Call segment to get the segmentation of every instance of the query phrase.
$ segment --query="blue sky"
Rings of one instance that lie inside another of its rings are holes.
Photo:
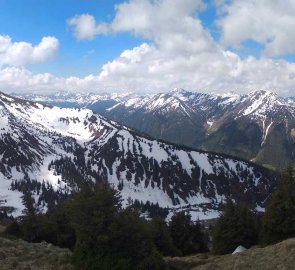
[[[84,76],[90,73],[98,72],[101,65],[119,55],[124,49],[133,47],[140,44],[141,40],[125,33],[105,36],[103,35],[91,41],[81,41],[77,42],[72,34],[70,27],[66,23],[67,19],[76,15],[84,13],[90,13],[96,17],[98,21],[108,21],[112,19],[114,15],[114,6],[121,1],[105,0],[77,0],[4,0],[0,0],[0,34],[4,35],[8,35],[15,41],[26,41],[35,44],[39,43],[43,36],[54,36],[60,40],[60,47],[58,56],[54,59],[46,63],[36,64],[27,66],[34,72],[49,72],[56,75],[65,76],[75,75],[78,76]]]
[[[0,56],[3,60],[0,64],[0,88],[16,90],[21,88],[30,91],[40,89],[50,91],[63,89],[70,90],[85,91],[89,88],[99,91],[127,90],[166,91],[177,86],[197,91],[214,91],[221,92],[230,91],[245,92],[260,88],[267,88],[284,95],[293,94],[295,87],[295,49],[294,20],[295,2],[288,0],[281,4],[274,0],[249,1],[237,0],[125,0],[0,0]],[[1,53],[1,41],[5,49]],[[24,49],[20,42],[26,44]]]

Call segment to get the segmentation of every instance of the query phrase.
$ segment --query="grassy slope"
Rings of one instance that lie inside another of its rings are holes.
[[[215,256],[207,254],[198,254],[198,255],[180,258],[166,258],[172,270],[210,270],[223,269],[221,270],[237,269],[241,270],[246,269],[268,270],[277,269],[295,269],[295,238],[292,238],[274,245],[263,248],[252,248],[242,253],[234,255]]]
[[[239,254],[231,255],[216,256],[208,254],[201,254],[185,257],[166,258],[171,270],[216,270],[220,269],[224,270],[235,269],[241,270],[248,269],[262,270],[283,269],[294,269],[295,261],[295,237],[277,244],[263,248],[256,247]],[[66,249],[62,249],[45,243],[32,244],[21,240],[11,240],[0,237],[0,269],[10,270],[40,270],[71,270],[73,269],[70,263],[70,251]]]
[[[11,240],[4,238],[0,237],[0,269],[11,270],[9,269],[18,270],[41,270],[69,270],[73,269],[70,263],[70,251],[66,249],[62,249],[46,243],[37,243],[39,244],[28,243],[22,240]]]

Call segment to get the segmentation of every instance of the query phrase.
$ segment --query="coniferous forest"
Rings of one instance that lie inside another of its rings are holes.
[[[23,188],[23,202],[26,208],[22,216],[16,219],[10,218],[3,212],[1,217],[10,220],[5,232],[5,236],[21,238],[29,242],[35,243],[44,241],[51,244],[71,249],[73,253],[72,262],[76,269],[170,269],[163,258],[169,256],[185,256],[200,253],[226,254],[231,253],[240,245],[249,248],[255,245],[264,246],[276,243],[295,236],[295,206],[294,171],[290,167],[281,175],[279,187],[273,194],[264,214],[258,214],[248,209],[242,205],[238,205],[229,198],[225,201],[221,215],[212,226],[206,227],[200,222],[194,222],[189,215],[184,212],[175,213],[169,220],[165,220],[165,209],[160,211],[158,206],[146,205],[136,202],[126,207],[122,207],[121,200],[118,192],[102,181],[95,183],[88,181],[82,182],[77,190],[70,195],[56,198],[56,203],[51,206],[45,214],[40,211],[29,189]],[[141,213],[148,208],[152,211],[150,217]]]

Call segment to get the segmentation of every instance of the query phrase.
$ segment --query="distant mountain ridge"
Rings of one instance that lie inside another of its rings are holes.
[[[242,95],[231,93],[221,95],[190,92],[182,89],[176,89],[170,92],[143,96],[128,94],[121,96],[116,94],[96,95],[78,107],[86,107],[107,117],[157,138],[199,149],[229,154],[250,160],[262,165],[281,170],[290,164],[295,164],[295,103],[294,98],[283,98],[272,92],[261,90]]]
[[[80,108],[88,106],[94,102],[99,101],[103,102],[106,101],[113,101],[108,104],[108,108],[111,104],[113,105],[121,101],[125,100],[134,96],[134,94],[130,93],[107,93],[99,94],[90,92],[88,93],[76,93],[64,91],[60,91],[47,94],[23,93],[13,93],[10,95],[35,102],[56,106],[67,108]]]
[[[222,155],[197,151],[186,147],[171,144],[144,136],[113,121],[110,121],[88,109],[59,108],[24,100],[0,93],[0,153],[1,157],[0,166],[0,197],[5,204],[21,209],[20,188],[24,185],[32,191],[36,200],[42,206],[46,208],[46,198],[49,192],[67,193],[76,188],[78,183],[86,179],[93,180],[102,179],[108,182],[120,191],[125,203],[136,200],[144,203],[148,202],[175,209],[182,207],[189,209],[201,218],[217,216],[220,205],[228,196],[238,202],[245,204],[252,209],[261,210],[265,205],[276,184],[274,175],[268,170],[249,162]]]

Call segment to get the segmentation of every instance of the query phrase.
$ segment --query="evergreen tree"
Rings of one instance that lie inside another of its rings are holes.
[[[252,213],[246,208],[235,205],[229,198],[224,205],[223,213],[217,221],[213,229],[213,245],[212,249],[215,254],[224,254],[233,252],[237,246],[242,245],[248,248],[253,245],[257,242],[258,231],[256,218],[254,214]]]
[[[14,220],[5,228],[4,233],[5,234],[12,235],[16,237],[22,237],[21,229],[18,222],[15,220]]]
[[[270,244],[275,243],[288,238],[295,236],[295,205],[294,182],[294,176],[292,168],[288,168],[283,174],[281,178],[279,187],[277,191],[273,193],[272,198],[270,203],[267,207],[263,219],[262,229],[261,236],[261,242],[264,244]]]
[[[24,194],[22,198],[23,206],[24,204],[25,208],[23,211],[24,215],[21,220],[21,233],[23,237],[24,240],[31,242],[38,242],[37,237],[38,239],[38,232],[40,229],[40,225],[38,221],[37,214],[37,210],[34,205],[35,203],[34,199],[31,194],[28,190],[24,190],[23,192]]]
[[[153,241],[153,238],[150,232],[150,224],[145,220],[139,217],[139,213],[132,207],[129,207],[121,212],[120,212],[118,220],[118,228],[114,236],[116,241],[114,254],[118,254],[118,257],[130,258],[131,263],[131,267],[128,269],[160,269],[164,269],[166,268],[161,256],[156,247]]]
[[[34,205],[35,203],[35,201],[30,191],[26,189],[26,190],[23,191],[22,202],[25,207],[25,209],[23,211],[24,214],[27,215],[35,215],[37,214],[37,210]]]
[[[48,219],[50,219],[54,230],[54,233],[55,237],[51,240],[47,240],[47,242],[49,242],[59,246],[62,247],[73,249],[75,245],[76,239],[75,231],[71,223],[70,222],[70,218],[64,203],[60,202],[58,206],[50,213],[48,213]],[[55,242],[51,241],[54,240]]]
[[[87,183],[80,189],[82,190],[70,198],[69,207],[72,223],[76,233],[77,238],[73,256],[73,261],[77,269],[116,269],[121,270],[134,269],[165,269],[165,265],[155,247],[153,243],[147,227],[147,223],[139,217],[137,213],[130,208],[122,210],[120,204],[120,199],[117,193],[108,186],[104,184],[97,184]]]
[[[204,252],[208,251],[208,249],[205,242],[205,238],[204,234],[201,230],[201,226],[197,223],[191,222],[191,216],[186,214],[183,212],[178,212],[173,216],[169,225],[170,234],[173,240],[175,246],[183,255],[187,255],[199,252]]]
[[[25,209],[24,213],[27,213],[18,220],[13,220],[7,227],[4,233],[18,237],[30,242],[38,242],[45,241],[61,247],[73,248],[75,244],[75,233],[70,223],[69,218],[63,203],[60,202],[60,204],[50,211],[44,214],[42,213],[37,213],[36,210],[31,202],[33,202],[32,198],[27,193],[26,197],[27,203],[30,207]]]
[[[150,221],[150,227],[154,243],[161,254],[165,256],[176,256],[181,254],[181,252],[175,247],[169,231],[169,229],[166,223],[161,217],[157,216]]]

